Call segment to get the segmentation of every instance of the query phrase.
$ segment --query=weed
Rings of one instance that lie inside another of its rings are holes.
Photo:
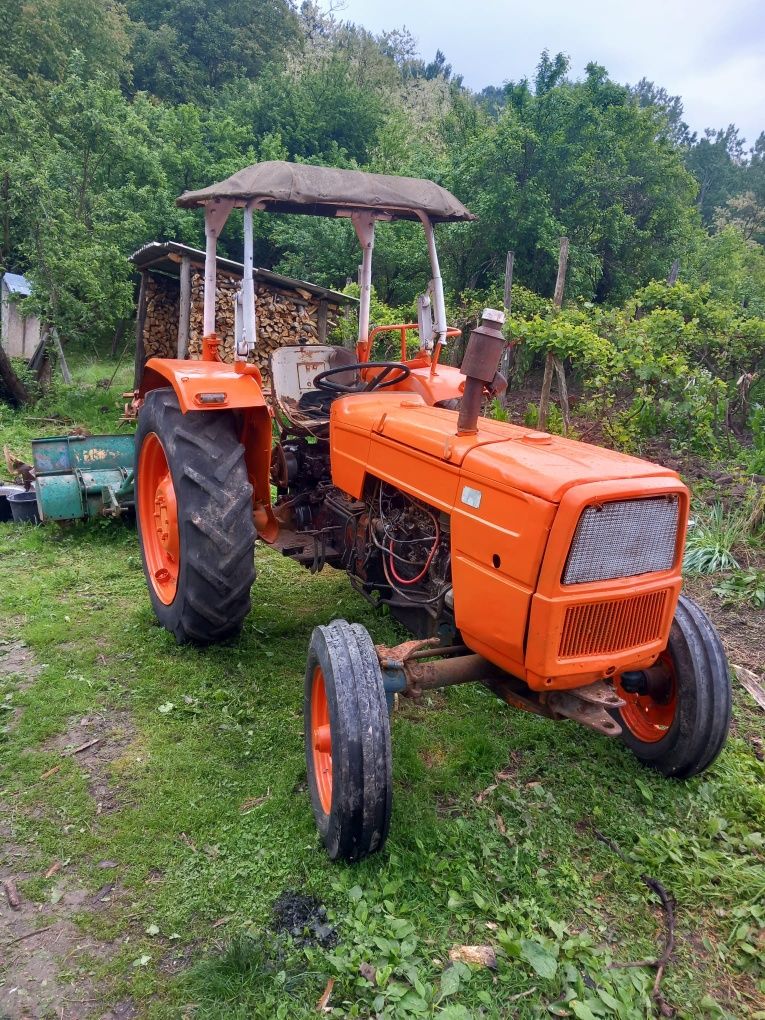
[[[765,608],[765,571],[751,570],[736,573],[725,579],[718,585],[712,590],[728,604],[748,605],[754,608]]]

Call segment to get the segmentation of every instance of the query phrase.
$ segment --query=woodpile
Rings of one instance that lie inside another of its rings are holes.
[[[289,289],[270,282],[256,281],[257,348],[249,360],[259,366],[265,378],[269,377],[269,360],[271,352],[279,346],[325,342],[327,334],[337,327],[340,306],[329,299],[322,298],[301,287]],[[178,280],[165,275],[149,273],[146,277],[146,309],[143,332],[143,344],[146,357],[177,357],[180,290]],[[217,277],[216,298],[216,332],[221,341],[219,352],[222,359],[231,363],[234,358],[235,297],[241,283],[239,276],[218,271]],[[188,358],[199,359],[202,350],[204,274],[197,270],[192,273]]]
[[[269,360],[271,352],[279,346],[319,343],[322,331],[325,335],[336,327],[340,306],[322,299],[302,288],[288,290],[270,283],[256,282],[257,347],[249,360],[258,365],[266,379],[269,374]],[[234,359],[235,296],[241,282],[237,276],[220,273],[217,277],[216,300],[216,332],[222,342],[219,351],[223,360],[231,363]],[[192,275],[189,344],[189,358],[199,358],[201,353],[203,326],[203,275],[197,272]],[[322,328],[322,315],[327,319]]]
[[[177,356],[179,303],[179,282],[173,278],[161,275],[147,274],[146,310],[143,333],[144,350],[146,357],[156,357],[173,358]]]

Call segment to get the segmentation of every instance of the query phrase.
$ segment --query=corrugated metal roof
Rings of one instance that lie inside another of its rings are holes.
[[[188,256],[194,266],[204,267],[205,252],[176,242],[162,242],[154,241],[146,244],[131,255],[130,260],[140,269],[153,269],[178,278],[180,271],[180,257]],[[356,303],[357,299],[325,287],[305,281],[295,279],[257,267],[253,270],[255,279],[288,289],[303,289],[317,296],[330,298],[339,303]],[[218,256],[216,260],[217,269],[241,276],[244,264]]]
[[[2,280],[10,293],[20,296],[29,296],[31,293],[31,283],[22,275],[10,273],[5,273]]]

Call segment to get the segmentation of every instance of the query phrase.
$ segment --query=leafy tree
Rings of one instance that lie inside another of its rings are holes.
[[[746,191],[729,198],[723,207],[717,209],[715,214],[714,225],[719,232],[729,225],[739,231],[746,240],[752,240],[762,235],[765,228],[765,207],[759,203],[754,191]]]
[[[128,19],[123,4],[114,0],[35,0],[34,3],[0,4],[0,37],[3,43],[0,53],[0,63],[11,75],[27,82],[39,93],[43,83],[59,81],[65,73],[72,51],[77,50],[81,55],[83,73],[87,75],[104,69],[121,76],[128,74],[127,55],[130,43]]]
[[[641,280],[666,272],[675,249],[691,228],[693,183],[682,164],[681,154],[661,129],[662,122],[655,108],[637,106],[626,88],[611,81],[603,68],[590,63],[582,82],[566,79],[566,58],[543,54],[532,90],[526,81],[506,86],[507,104],[495,121],[475,109],[466,111],[457,103],[446,132],[454,156],[446,177],[458,195],[468,198],[481,220],[449,244],[449,257],[459,287],[483,285],[490,276],[501,272],[506,250],[515,250],[518,277],[531,288],[549,294],[554,281],[559,237],[565,233],[571,239],[570,292],[610,301],[627,295]]]
[[[706,130],[703,138],[690,148],[686,158],[686,164],[698,183],[697,205],[705,225],[712,226],[716,208],[724,206],[727,200],[741,189],[744,155],[744,142],[735,126],[731,124],[726,129]]]
[[[645,77],[629,90],[641,107],[651,107],[657,109],[663,116],[666,122],[666,130],[671,140],[678,146],[685,147],[695,144],[697,136],[695,132],[691,132],[688,125],[683,119],[684,110],[681,97],[677,95],[670,95],[665,88],[657,86]]]
[[[204,89],[215,88],[242,77],[255,77],[273,60],[282,61],[287,50],[298,43],[297,21],[288,0],[251,0],[247,4],[234,0],[215,0],[214,4],[193,0],[128,0],[127,7],[131,19],[139,25],[132,52],[136,87],[172,101],[203,97]]]

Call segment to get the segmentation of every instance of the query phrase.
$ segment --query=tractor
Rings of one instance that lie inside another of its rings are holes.
[[[626,455],[480,415],[485,397],[502,392],[503,313],[488,308],[471,334],[459,370],[441,357],[450,335],[435,240],[435,224],[475,218],[451,193],[429,181],[274,161],[256,164],[215,185],[180,196],[180,207],[204,209],[206,248],[202,357],[197,360],[149,359],[136,397],[135,503],[144,571],[156,617],[181,642],[211,643],[237,636],[249,611],[257,539],[315,572],[327,567],[345,571],[354,590],[397,617],[412,637],[395,647],[378,646],[360,624],[337,619],[315,628],[308,648],[304,687],[304,723],[308,786],[316,823],[330,858],[354,861],[381,849],[389,832],[392,789],[389,713],[396,697],[469,682],[482,683],[508,705],[556,720],[569,719],[622,742],[644,763],[677,780],[703,772],[722,751],[730,723],[731,695],[725,652],[710,619],[681,590],[681,569],[689,508],[689,490],[670,469]],[[362,248],[357,348],[310,344],[280,347],[271,357],[270,392],[248,357],[258,342],[253,276],[253,214],[256,210],[350,218]],[[370,329],[370,293],[375,223],[403,219],[421,222],[429,255],[431,282],[418,301],[418,322],[386,327],[401,336],[400,361],[374,361],[371,348],[380,330]],[[233,208],[244,210],[244,268],[233,365],[220,360],[215,318],[216,240]]]

